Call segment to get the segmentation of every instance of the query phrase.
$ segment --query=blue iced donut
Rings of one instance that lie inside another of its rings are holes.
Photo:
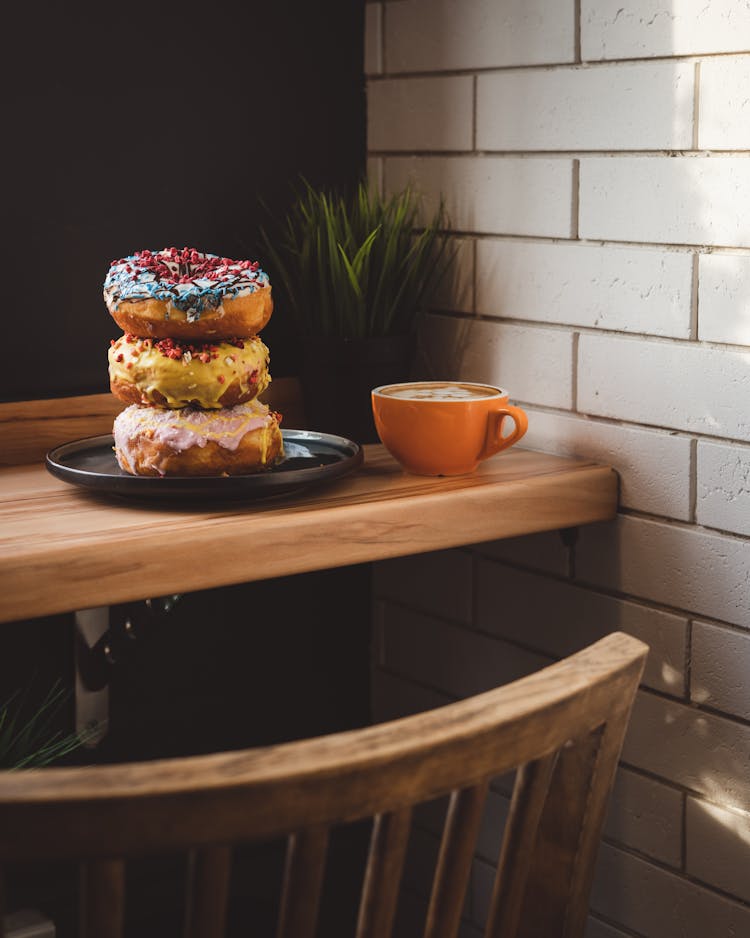
[[[168,248],[157,252],[145,250],[113,262],[104,281],[104,299],[110,314],[124,332],[144,338],[171,338],[201,340],[254,337],[267,323],[273,310],[269,278],[256,262],[234,260],[200,252],[192,248]]]

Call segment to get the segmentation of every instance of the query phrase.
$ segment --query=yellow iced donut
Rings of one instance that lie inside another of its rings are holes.
[[[158,341],[127,334],[111,344],[109,351],[109,374],[112,393],[123,402],[173,408],[192,406],[207,409],[217,409],[250,401],[263,391],[271,381],[268,371],[269,352],[262,340],[256,337],[211,343],[193,343],[167,338]]]

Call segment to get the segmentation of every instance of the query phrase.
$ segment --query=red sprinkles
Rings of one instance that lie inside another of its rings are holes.
[[[246,271],[253,273],[260,269],[257,261],[235,260],[223,257],[212,257],[204,255],[193,248],[178,249],[173,247],[157,253],[148,250],[138,251],[133,256],[133,260],[143,269],[153,274],[158,281],[174,284],[188,284],[199,278],[217,282],[227,276],[228,268]],[[113,262],[113,266],[125,264],[126,273],[134,273],[126,259],[120,259]]]
[[[112,340],[110,344],[119,348],[122,342],[136,347],[130,350],[132,357],[136,357],[144,350],[156,349],[163,356],[173,360],[182,359],[188,361],[195,359],[203,363],[207,363],[219,357],[219,345],[209,342],[203,343],[185,342],[170,337],[155,341],[149,338],[142,339],[128,332],[118,341]],[[234,338],[223,340],[223,344],[228,344],[241,350],[245,348],[245,342],[241,339]],[[232,354],[227,357],[236,362],[236,356]],[[122,361],[122,352],[115,360]]]

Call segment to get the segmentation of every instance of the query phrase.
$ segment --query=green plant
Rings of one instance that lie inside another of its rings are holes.
[[[54,724],[66,702],[68,694],[60,683],[56,682],[47,693],[41,703],[29,713],[28,692],[17,692],[0,706],[0,769],[17,769],[43,766],[59,759],[81,746],[85,740],[84,736],[76,733],[66,734],[54,729]]]
[[[314,188],[305,180],[283,222],[261,232],[261,242],[274,282],[278,281],[301,335],[333,335],[348,338],[404,334],[413,332],[419,312],[424,308],[448,263],[445,210],[442,202],[433,217],[419,226],[420,199],[411,188],[385,198],[361,182],[351,196]]]

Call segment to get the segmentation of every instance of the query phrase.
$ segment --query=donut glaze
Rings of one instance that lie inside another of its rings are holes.
[[[149,404],[171,408],[179,408],[191,405],[206,409],[216,409],[250,401],[265,390],[271,381],[268,371],[269,351],[259,337],[195,344],[170,339],[154,340],[126,334],[111,344],[108,355],[109,363],[110,388],[115,396],[126,403]]]
[[[283,442],[279,425],[280,417],[264,404],[254,401],[215,411],[206,411],[189,408],[174,410],[132,404],[116,417],[113,428],[116,458],[121,468],[130,474],[157,476],[178,475],[199,476],[249,474],[269,468],[283,455]]]
[[[123,331],[143,337],[201,339],[255,336],[270,319],[273,308],[269,278],[256,262],[234,260],[200,252],[191,248],[168,248],[154,252],[145,250],[113,262],[105,278],[103,295],[109,312]]]

